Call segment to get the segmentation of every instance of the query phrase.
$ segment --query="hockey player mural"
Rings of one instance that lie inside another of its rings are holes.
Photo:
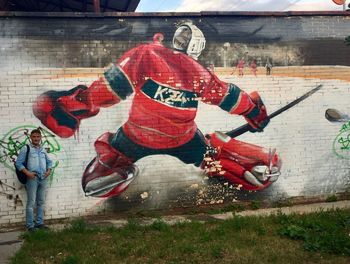
[[[261,190],[267,187],[279,177],[280,164],[278,155],[258,146],[232,139],[226,140],[214,133],[204,137],[194,122],[199,101],[210,104],[216,105],[231,114],[242,115],[250,125],[252,132],[262,131],[269,121],[266,109],[258,93],[247,94],[234,84],[224,82],[196,61],[205,47],[205,38],[200,29],[191,22],[184,22],[176,29],[173,39],[173,50],[163,45],[163,36],[160,32],[153,36],[153,43],[140,45],[126,52],[117,63],[109,66],[105,71],[102,77],[92,83],[89,87],[81,85],[67,91],[49,91],[39,96],[33,106],[34,114],[43,124],[60,137],[65,138],[73,136],[77,131],[82,119],[96,116],[102,107],[108,107],[118,103],[134,93],[133,99],[128,119],[115,133],[106,132],[97,139],[94,144],[97,155],[87,166],[82,177],[82,188],[87,196],[110,197],[120,195],[137,176],[138,172],[135,162],[148,155],[165,154],[173,156],[187,164],[193,164],[201,168],[210,176],[223,178],[248,190]]]

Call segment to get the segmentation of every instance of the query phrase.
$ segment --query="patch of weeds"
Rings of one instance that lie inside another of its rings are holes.
[[[271,218],[273,222],[280,224],[287,224],[291,222],[291,216],[293,215],[287,215],[281,212],[281,210],[278,210],[276,214],[270,216],[270,218]]]
[[[227,228],[225,229],[228,231],[238,231],[247,230],[250,232],[256,233],[258,235],[266,235],[267,231],[267,230],[265,226],[265,220],[261,218],[252,216],[252,217],[233,216],[235,217],[225,221],[220,225]]]
[[[158,219],[154,221],[149,227],[151,229],[159,231],[168,231],[170,230],[170,226],[162,220],[160,219]]]
[[[211,248],[211,253],[210,251],[211,255],[215,258],[222,258],[224,254],[223,253],[222,246],[216,245]]]
[[[215,238],[225,237],[223,236],[227,235],[227,230],[229,229],[229,225],[225,225],[225,223],[221,224],[223,225],[216,225],[214,229],[213,227],[212,233]]]
[[[246,208],[244,204],[236,203],[238,204],[234,204],[229,207],[229,211],[236,212],[240,212],[246,210]]]
[[[11,257],[11,263],[17,264],[31,264],[35,263],[33,259],[30,255],[22,250],[22,251],[17,252],[14,256]]]
[[[118,228],[116,226],[112,225],[108,226],[105,228],[105,230],[107,233],[112,233],[117,232]]]
[[[76,256],[70,255],[66,257],[62,260],[61,264],[75,264],[79,263],[79,258]]]
[[[242,230],[246,225],[246,221],[244,217],[238,216],[234,216],[234,217],[230,219],[225,221],[223,224],[226,225],[234,230]]]
[[[125,226],[119,229],[117,233],[114,234],[119,235],[120,235],[124,238],[134,238],[138,236],[139,236],[141,230],[142,232],[145,228],[144,226],[140,225],[140,224],[136,219],[132,218],[130,218]]]
[[[309,251],[317,251],[350,256],[350,238],[349,234],[350,230],[350,215],[338,210],[328,212],[319,212],[311,214],[306,217],[293,215],[289,217],[288,221],[281,222],[282,226],[278,231],[280,235],[288,237],[295,240],[300,240],[304,241],[303,247]]]
[[[302,227],[298,225],[292,224],[285,226],[284,227],[280,229],[279,233],[284,236],[286,236],[292,239],[305,239],[306,232],[305,228]]]
[[[256,210],[261,208],[261,201],[256,200],[252,200],[250,204],[251,209]]]
[[[87,229],[87,225],[86,221],[82,218],[80,218],[73,220],[70,224],[69,231],[77,233],[82,233],[86,231]]]
[[[233,204],[226,206],[222,208],[217,208],[211,209],[208,211],[206,212],[209,214],[217,214],[229,212],[240,212],[245,210],[246,209],[244,205],[242,204],[236,203],[238,204]]]
[[[262,225],[258,225],[260,224],[256,225],[256,227],[254,228],[257,234],[260,235],[266,235],[267,233],[267,232],[266,228]]]
[[[208,242],[212,240],[212,238],[211,234],[206,231],[205,231],[199,234],[199,236],[200,238],[198,239],[202,242]]]
[[[135,213],[135,215],[138,217],[142,217],[159,218],[161,216],[160,212],[156,211],[149,210],[151,211],[145,210],[140,210]]]
[[[206,213],[210,215],[219,214],[226,212],[222,209],[224,208],[212,208],[206,211]]]
[[[306,240],[304,244],[304,248],[307,250],[312,251],[321,251],[334,254],[345,255],[350,256],[350,242],[349,238],[336,232],[332,233],[323,234],[320,236],[314,235],[316,236],[308,237]]]
[[[199,213],[200,212],[199,209],[195,208],[191,208],[191,209],[187,211],[187,214],[191,215],[195,215]]]
[[[152,247],[149,247],[148,243],[143,241],[140,241],[140,243],[134,244],[133,253],[135,256],[140,257],[146,256],[152,251]],[[164,252],[166,251],[162,251],[160,252]]]
[[[185,243],[180,246],[180,251],[183,253],[188,254],[192,254],[196,252],[197,251],[195,245],[193,244]]]
[[[40,241],[44,241],[50,238],[52,231],[48,230],[40,229],[38,229],[33,232],[25,232],[22,236],[24,239],[30,242]]]
[[[274,207],[278,207],[279,208],[284,207],[288,207],[293,205],[293,202],[291,198],[287,198],[289,199],[282,199],[275,202],[274,203]]]
[[[330,195],[332,196],[328,196],[326,199],[326,202],[336,202],[338,199],[339,198],[335,195]]]
[[[124,229],[126,229],[130,231],[135,231],[139,230],[141,226],[139,222],[138,223],[137,219],[131,218],[129,218],[127,223],[124,227]]]
[[[117,248],[116,252],[118,256],[122,257],[126,257],[130,255],[130,251],[131,253],[134,248],[134,245],[130,242],[125,241],[125,242],[120,243]]]

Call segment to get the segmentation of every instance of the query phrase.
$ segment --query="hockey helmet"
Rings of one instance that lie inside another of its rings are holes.
[[[184,22],[179,25],[179,26],[175,32],[173,39],[173,47],[177,50],[183,51],[193,58],[197,60],[205,46],[206,41],[204,36],[201,30],[191,22]]]

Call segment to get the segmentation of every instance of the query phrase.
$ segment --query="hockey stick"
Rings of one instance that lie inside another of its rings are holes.
[[[322,85],[317,86],[300,97],[289,103],[283,107],[270,114],[268,117],[271,119],[275,117],[294,106],[307,98],[316,92],[321,89]],[[246,124],[241,126],[235,129],[228,132],[222,133],[222,132],[218,134],[221,134],[234,138],[247,132],[251,129],[251,127],[248,123]]]
[[[346,122],[350,121],[350,116],[339,111],[335,109],[327,109],[325,112],[325,117],[328,121],[333,122]]]

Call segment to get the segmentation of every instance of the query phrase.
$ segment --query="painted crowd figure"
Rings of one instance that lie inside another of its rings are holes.
[[[257,76],[257,67],[256,60],[253,60],[250,64],[249,66],[253,75],[256,76]]]
[[[272,65],[269,59],[267,59],[265,67],[266,67],[266,75],[270,75],[271,74],[272,66]]]
[[[81,85],[65,92],[49,91],[39,96],[33,107],[34,114],[46,126],[58,136],[66,138],[77,132],[81,120],[98,114],[101,107],[107,107],[118,103],[134,93],[134,96],[128,119],[116,133],[106,132],[95,141],[96,156],[86,168],[82,178],[82,188],[87,196],[109,197],[121,194],[139,172],[134,162],[148,155],[165,154],[176,157],[185,163],[201,167],[210,176],[224,177],[229,182],[239,185],[248,190],[262,190],[278,179],[280,167],[278,155],[260,147],[233,139],[227,141],[214,134],[204,137],[194,121],[199,101],[210,104],[216,105],[231,114],[242,115],[252,127],[252,131],[262,131],[269,121],[264,104],[256,91],[249,95],[233,84],[223,82],[213,73],[196,61],[205,46],[205,39],[202,32],[189,21],[180,25],[175,32],[173,40],[174,50],[162,45],[163,35],[158,33],[153,36],[153,43],[140,45],[126,52],[117,63],[109,66],[101,77],[88,87]]]
[[[236,67],[238,70],[238,74],[239,76],[243,76],[244,74],[245,61],[242,57],[241,61],[240,59]]]

